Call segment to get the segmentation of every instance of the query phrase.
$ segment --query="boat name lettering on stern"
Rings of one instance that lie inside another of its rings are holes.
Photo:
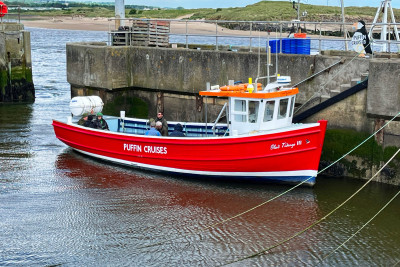
[[[283,142],[282,145],[283,148],[290,147],[288,148],[293,148],[296,144],[295,143],[291,143]]]
[[[157,146],[145,146],[144,145],[143,150],[145,153],[160,154],[167,154],[167,147]],[[137,152],[141,153],[142,151],[142,145],[130,144],[128,144],[124,143],[123,148],[124,151]]]
[[[300,140],[294,142],[293,143],[283,142],[280,144],[271,144],[270,149],[271,150],[275,150],[283,148],[294,148],[296,146],[301,146],[303,142]],[[308,141],[307,143],[309,143]]]
[[[280,147],[280,145],[272,144],[270,148],[270,150],[279,149]]]

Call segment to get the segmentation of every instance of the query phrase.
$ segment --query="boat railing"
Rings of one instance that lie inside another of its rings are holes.
[[[333,22],[280,21],[238,21],[216,20],[200,20],[156,19],[139,19],[135,18],[123,19],[109,18],[109,45],[141,46],[160,47],[210,49],[214,50],[243,51],[252,51],[256,48],[261,47],[265,49],[266,39],[279,40],[279,46],[275,51],[282,53],[282,41],[287,38],[292,31],[300,31],[307,34],[307,39],[311,41],[310,48],[315,54],[324,50],[349,50],[349,44],[351,49],[351,38],[349,33],[354,32],[353,23]],[[389,46],[389,52],[394,52],[399,51],[398,47],[400,43],[396,38],[389,38],[389,40],[379,40],[375,39],[376,43],[387,43]],[[388,28],[387,33],[394,33],[400,25],[400,23],[379,23],[379,26],[386,25]],[[378,34],[378,27],[368,22],[365,27],[377,30],[374,33]],[[198,31],[196,26],[201,24],[206,25],[207,31]],[[114,21],[116,25],[127,25],[114,30],[112,24]]]
[[[227,103],[224,103],[224,104],[212,127],[213,134],[215,137],[216,133],[216,130],[217,124],[221,118],[224,111],[225,113],[227,118],[228,118],[228,114]],[[228,126],[227,124],[227,128],[228,130]]]
[[[187,137],[192,137],[215,136],[224,136],[227,130],[227,125],[225,124],[206,125],[205,123],[192,123],[172,121],[168,121],[168,132],[171,133],[174,129],[175,125],[179,123],[183,126],[183,131]],[[118,118],[116,129],[117,132],[133,134],[144,135],[146,131],[150,129],[148,120],[142,119],[126,118],[124,119]]]

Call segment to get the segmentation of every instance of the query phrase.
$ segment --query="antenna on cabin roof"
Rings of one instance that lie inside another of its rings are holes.
[[[368,35],[371,40],[373,36],[373,30],[375,26],[381,27],[381,31],[380,40],[383,41],[382,45],[382,52],[389,52],[391,48],[387,46],[388,31],[388,27],[389,27],[388,23],[393,23],[393,28],[396,41],[400,41],[398,29],[397,27],[393,10],[391,3],[391,0],[383,0],[378,8],[373,22]],[[383,13],[382,20],[380,23],[378,21],[381,13]],[[391,22],[388,21],[388,16],[390,15]],[[389,29],[389,41],[390,39],[390,27]],[[400,51],[400,44],[398,44],[399,49]],[[381,25],[376,25],[379,24]]]

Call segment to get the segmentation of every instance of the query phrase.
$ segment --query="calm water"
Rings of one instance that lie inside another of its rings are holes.
[[[205,227],[235,215],[267,200],[288,189],[284,186],[250,185],[193,181],[139,171],[111,165],[85,157],[72,151],[55,138],[51,124],[51,118],[64,119],[69,113],[68,106],[70,94],[65,72],[65,42],[107,39],[106,33],[98,32],[29,29],[31,33],[34,80],[37,98],[35,104],[0,105],[0,266],[204,266],[219,266],[252,254],[270,246],[305,228],[332,210],[362,185],[360,181],[319,177],[315,188],[300,188],[256,210],[210,230],[200,231]],[[323,222],[304,234],[262,256],[235,263],[229,266],[392,266],[400,261],[400,199],[396,199],[386,210],[344,247],[322,263],[318,260],[334,249],[356,231],[388,201],[397,191],[398,187],[372,184],[346,206]]]

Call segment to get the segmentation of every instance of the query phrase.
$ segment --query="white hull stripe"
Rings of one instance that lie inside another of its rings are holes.
[[[170,172],[186,174],[193,174],[207,176],[224,176],[241,177],[239,176],[248,177],[301,177],[299,176],[316,177],[317,175],[317,170],[308,170],[290,171],[268,172],[214,172],[206,171],[190,170],[173,168],[147,164],[140,163],[118,159],[104,156],[96,154],[73,148],[81,153],[94,157],[109,161],[114,162],[125,165],[128,165],[140,168],[153,169],[151,170]]]

